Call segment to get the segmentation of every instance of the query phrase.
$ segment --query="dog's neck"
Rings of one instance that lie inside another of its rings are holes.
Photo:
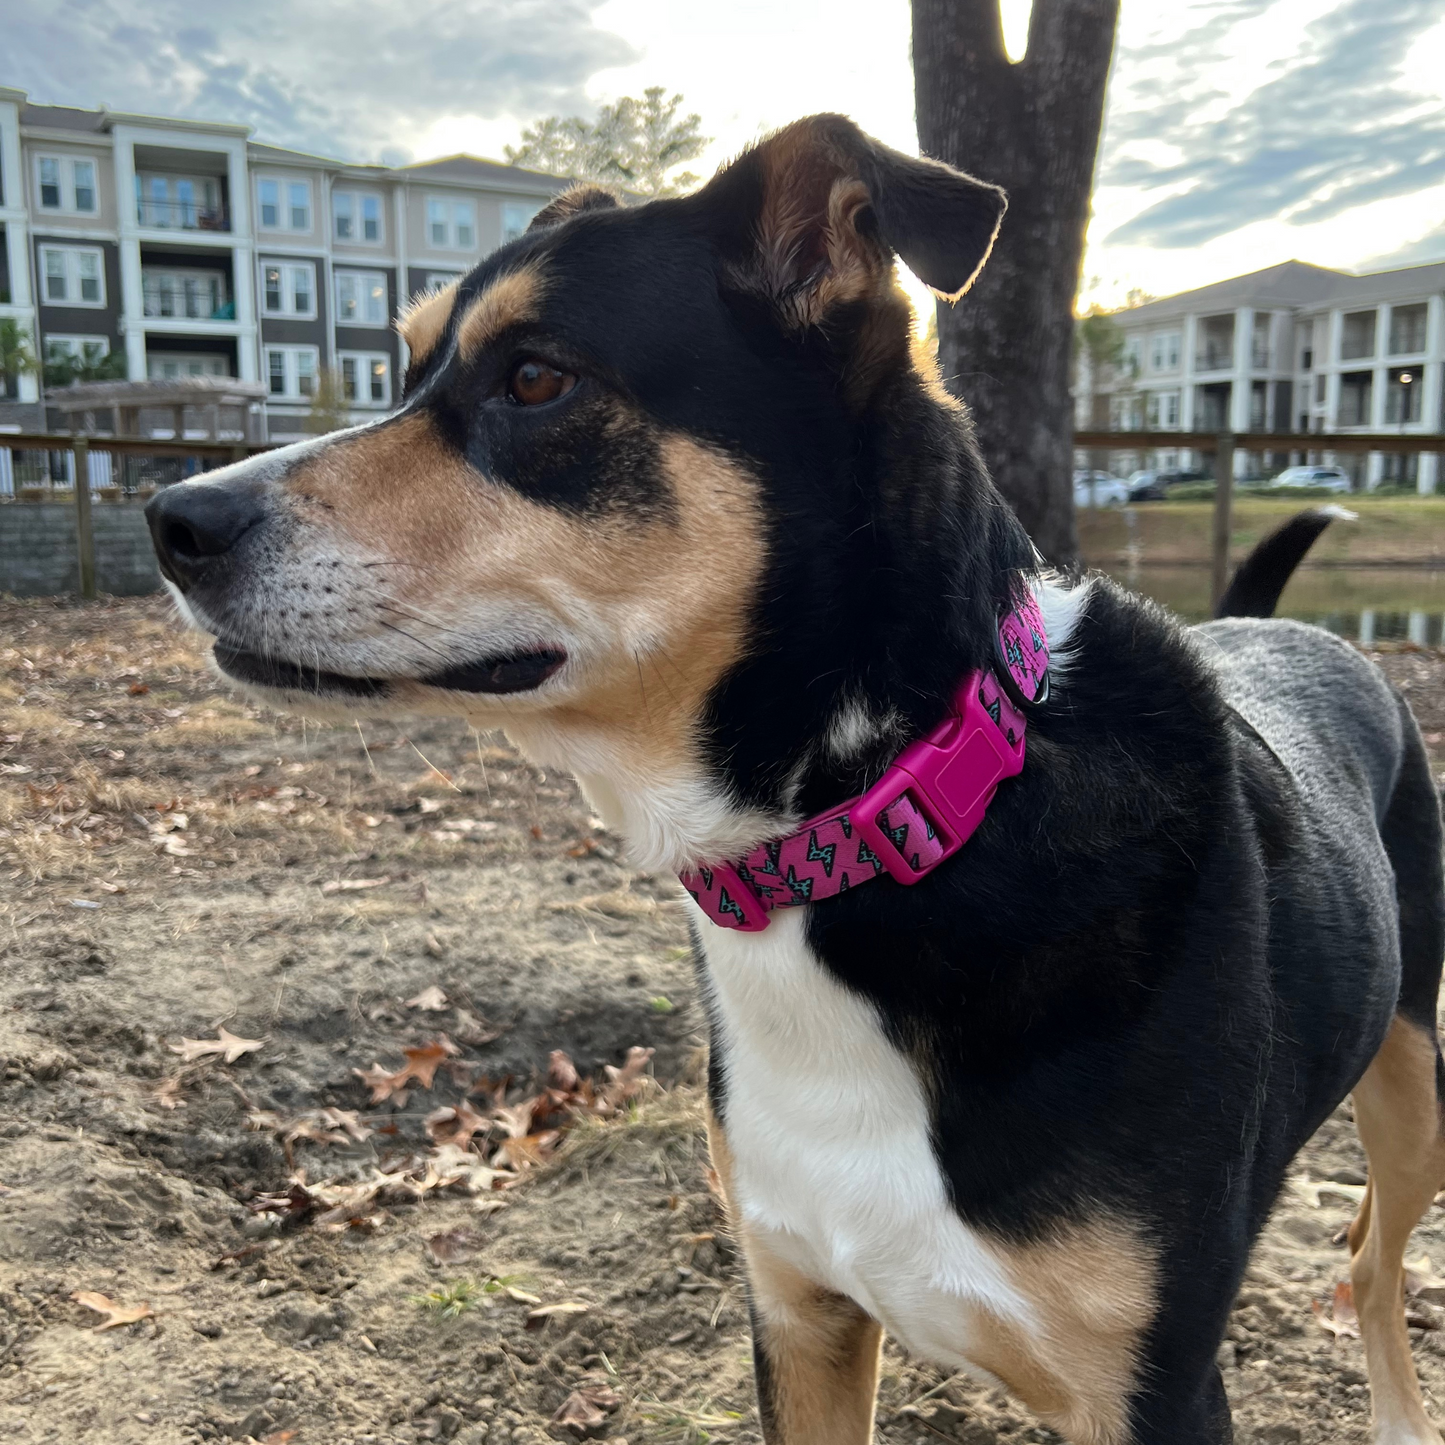
[[[737,857],[869,786],[907,743],[938,723],[964,676],[991,661],[999,617],[1019,584],[1039,590],[1052,636],[1066,643],[1072,594],[1040,582],[1032,547],[984,473],[966,433],[959,429],[955,464],[943,474],[914,475],[907,463],[889,468],[888,486],[873,485],[879,516],[843,519],[840,550],[813,556],[767,580],[752,631],[761,644],[718,685],[683,754],[651,748],[646,730],[559,728],[541,719],[508,730],[516,743],[536,761],[571,771],[606,826],[624,839],[631,862],[647,871],[670,871]],[[789,626],[790,605],[805,596],[809,625]]]

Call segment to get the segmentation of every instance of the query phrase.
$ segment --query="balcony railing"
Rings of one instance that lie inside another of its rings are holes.
[[[167,230],[229,232],[232,227],[228,208],[224,203],[208,206],[189,201],[177,201],[142,198],[137,202],[138,223],[143,227]]]
[[[1231,370],[1233,366],[1232,347],[1207,345],[1195,354],[1195,371]]]
[[[183,273],[142,271],[143,313],[146,318],[226,321],[235,320],[234,302],[229,298],[226,277],[221,273]]]

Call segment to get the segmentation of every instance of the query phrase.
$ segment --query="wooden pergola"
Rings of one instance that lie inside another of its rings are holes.
[[[68,432],[89,437],[102,437],[254,444],[262,442],[261,404],[268,393],[264,384],[225,377],[202,376],[167,380],[80,382],[47,394],[46,403],[63,414]]]

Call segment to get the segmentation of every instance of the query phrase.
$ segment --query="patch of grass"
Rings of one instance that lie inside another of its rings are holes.
[[[439,1284],[422,1294],[410,1296],[410,1301],[426,1312],[442,1319],[456,1318],[481,1304],[488,1293],[487,1282],[464,1279]]]
[[[604,1163],[624,1153],[649,1165],[653,1173],[665,1178],[673,1178],[678,1167],[696,1158],[704,1133],[702,1093],[685,1085],[664,1091],[658,1087],[653,1094],[634,1101],[612,1118],[580,1117],[569,1131],[557,1156],[558,1164],[581,1170]]]
[[[524,1287],[527,1278],[519,1273],[501,1276],[489,1276],[482,1280],[460,1279],[439,1284],[422,1294],[410,1296],[410,1301],[425,1312],[443,1319],[455,1318],[481,1305],[491,1297]]]
[[[674,1442],[678,1445],[707,1445],[716,1438],[714,1432],[733,1428],[744,1419],[743,1412],[716,1407],[711,1398],[706,1398],[696,1407],[659,1401],[654,1398],[643,1401],[638,1413],[640,1417],[657,1426],[661,1432],[653,1438]]]

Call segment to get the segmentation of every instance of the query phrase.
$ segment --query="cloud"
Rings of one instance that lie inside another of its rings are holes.
[[[1445,224],[1425,235],[1392,251],[1370,258],[1362,263],[1361,269],[1367,271],[1392,269],[1445,261]]]
[[[591,110],[584,85],[599,70],[636,61],[636,48],[592,20],[603,0],[415,0],[404,6],[381,0],[262,0],[198,7],[193,0],[58,0],[41,8],[29,0],[0,0],[0,32],[5,35],[3,82],[27,90],[36,101],[90,106],[102,101],[114,109],[248,123],[260,140],[356,161],[409,152],[413,140],[440,119],[457,114],[496,118]]]
[[[1439,0],[1345,0],[1287,34],[1288,20],[1271,31],[1276,58],[1261,67],[1250,47],[1249,25],[1264,16],[1258,3],[1228,3],[1205,9],[1202,20],[1179,37],[1122,53],[1116,75],[1130,76],[1126,93],[1113,96],[1100,174],[1101,184],[1170,192],[1109,233],[1106,243],[1171,248],[1195,247],[1267,216],[1305,225],[1445,182],[1445,101],[1415,87],[1408,74],[1413,45],[1439,20]],[[1263,69],[1260,83],[1235,94],[1233,72]],[[1158,160],[1159,142],[1179,148],[1172,163]]]

